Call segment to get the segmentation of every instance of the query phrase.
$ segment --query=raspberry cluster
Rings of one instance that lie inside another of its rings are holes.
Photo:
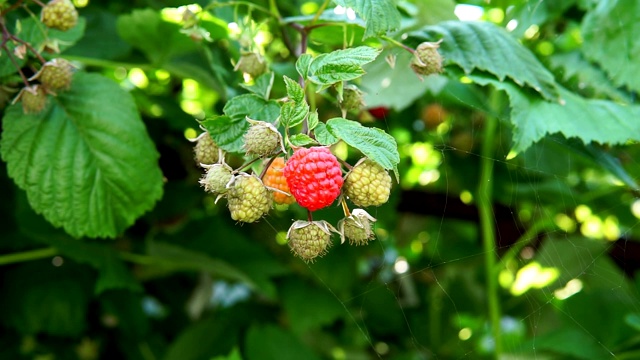
[[[247,162],[235,170],[225,163],[224,153],[216,144],[212,136],[205,132],[198,137],[194,150],[197,164],[207,170],[199,181],[206,191],[218,197],[216,201],[226,197],[231,219],[240,222],[251,223],[259,220],[268,214],[274,202],[280,205],[290,205],[295,203],[308,210],[308,219],[294,221],[286,234],[291,252],[308,263],[326,254],[332,243],[331,238],[332,233],[338,233],[343,244],[347,239],[351,245],[364,245],[374,238],[373,225],[376,220],[364,210],[359,208],[350,211],[346,200],[350,200],[358,207],[379,206],[388,200],[391,186],[390,174],[380,165],[371,159],[363,158],[353,166],[346,165],[350,170],[343,177],[343,166],[327,146],[298,147],[289,157],[283,150],[282,137],[273,124],[247,119],[251,124],[244,137]],[[313,221],[312,212],[328,207],[337,200],[342,205],[345,215],[336,228],[325,220]],[[260,176],[247,174],[241,171],[251,165],[260,169]]]

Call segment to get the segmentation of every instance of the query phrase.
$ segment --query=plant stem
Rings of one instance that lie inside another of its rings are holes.
[[[542,219],[532,224],[527,230],[509,249],[502,257],[500,261],[500,265],[495,268],[494,276],[498,276],[500,271],[504,269],[520,252],[523,248],[531,242],[531,240],[535,238],[537,234],[543,231],[547,231],[556,227],[555,223],[550,219]]]
[[[478,190],[478,204],[485,262],[485,268],[487,287],[488,309],[494,343],[494,349],[495,359],[499,359],[502,352],[502,346],[500,326],[501,312],[500,308],[498,283],[496,274],[497,262],[497,255],[495,249],[496,245],[494,217],[492,203],[494,152],[494,143],[498,120],[496,116],[487,116],[484,126],[484,136],[482,144],[480,163],[481,169]],[[498,100],[499,93],[495,92],[491,95],[494,105]]]
[[[312,26],[313,26],[327,7],[329,5],[330,1],[331,0],[325,0],[316,13],[314,17],[311,21],[309,25]]]
[[[52,247],[48,247],[50,248],[46,248],[16,253],[9,254],[0,256],[0,265],[6,265],[14,263],[24,262],[28,261],[41,259],[50,257],[54,256],[58,254],[58,250]]]
[[[400,47],[409,52],[412,54],[416,53],[414,52],[416,51],[412,48],[390,37],[386,36],[382,36],[382,40],[383,39],[395,45]]]

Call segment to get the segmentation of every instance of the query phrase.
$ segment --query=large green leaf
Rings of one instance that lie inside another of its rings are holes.
[[[502,82],[485,75],[470,75],[471,79],[480,84],[490,84],[498,89],[506,91],[509,96],[512,108],[511,121],[514,126],[513,143],[513,151],[521,152],[543,137],[549,134],[560,133],[569,138],[575,137],[581,139],[585,143],[596,142],[602,144],[623,144],[629,140],[635,140],[640,141],[640,129],[636,120],[640,117],[640,106],[636,105],[627,106],[604,100],[586,99],[560,87],[560,93],[565,102],[564,105],[555,102],[551,102],[525,93],[516,85],[508,81]]]
[[[398,173],[397,166],[400,160],[397,144],[394,138],[382,130],[377,128],[364,127],[358,122],[341,118],[334,118],[327,121],[327,128],[333,135],[347,143],[349,145],[361,151],[363,154],[379,164],[387,170],[393,170],[398,179]]]
[[[314,134],[318,142],[323,145],[332,145],[339,141],[339,139],[329,132],[325,123],[319,122],[314,130]]]
[[[637,70],[637,62],[640,52],[640,39],[637,35],[640,31],[640,22],[638,16],[640,9],[640,3],[636,1],[600,1],[597,6],[587,13],[583,20],[582,27],[582,34],[585,42],[581,48],[586,57],[599,63],[608,74],[616,85],[625,85],[636,91],[640,91],[640,74]]]
[[[428,26],[410,35],[420,41],[432,41],[443,40],[439,49],[445,59],[458,65],[468,74],[477,69],[486,71],[494,75],[502,82],[506,77],[519,85],[533,88],[548,100],[558,101],[560,97],[553,75],[542,65],[530,51],[503,29],[491,23],[485,22],[473,22],[447,21],[434,26]]]
[[[321,85],[320,90],[338,82],[352,80],[362,76],[365,72],[362,66],[375,60],[380,51],[376,49],[366,46],[359,46],[359,47],[337,50],[327,54],[322,54],[313,59],[308,69],[307,77],[316,84]]]
[[[393,0],[378,0],[374,1],[368,0],[334,0],[335,3],[346,8],[351,8],[361,17],[366,21],[364,39],[376,36],[385,35],[390,31],[397,30],[400,26],[401,16]]]
[[[579,85],[587,89],[591,90],[594,96],[605,96],[617,101],[628,103],[631,101],[629,95],[613,85],[604,71],[600,68],[595,66],[584,58],[580,52],[576,51],[575,52],[556,54],[549,57],[549,63],[551,68],[557,69],[565,81],[575,78]]]
[[[123,231],[145,212],[149,210],[162,195],[162,175],[157,163],[158,154],[139,116],[131,96],[112,81],[96,74],[76,73],[71,89],[49,100],[48,106],[40,114],[24,115],[20,104],[10,106],[5,112],[0,150],[2,157],[8,164],[8,172],[18,186],[26,191],[30,205],[56,227],[62,227],[74,237],[114,237]]]

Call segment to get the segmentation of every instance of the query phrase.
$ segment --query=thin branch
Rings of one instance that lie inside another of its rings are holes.
[[[310,25],[312,25],[316,22],[327,7],[329,5],[330,1],[331,0],[325,0],[316,13],[313,19],[311,20]]]

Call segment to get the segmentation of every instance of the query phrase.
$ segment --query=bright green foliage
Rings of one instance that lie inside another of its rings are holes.
[[[40,5],[33,1],[0,1],[3,30],[0,63],[0,359],[162,359],[166,360],[359,359],[565,359],[570,360],[637,359],[640,351],[640,256],[640,203],[638,199],[640,172],[640,81],[636,70],[639,44],[638,2],[617,0],[515,1],[394,0],[214,1],[197,2],[91,1],[78,8],[78,23],[66,31],[47,28],[39,19]],[[318,146],[323,156],[308,159],[300,199],[313,198],[327,181],[324,160],[332,161],[332,205],[307,211],[300,202],[270,206],[271,195],[281,188],[260,175],[285,167],[295,150]],[[23,115],[23,98],[12,102],[23,88],[48,86],[36,72],[53,59],[70,61],[75,73],[70,90],[48,92],[43,112]],[[410,65],[421,42],[438,42],[443,72],[418,78]],[[256,155],[246,147],[253,121],[268,125],[283,147]],[[192,139],[203,133],[220,147],[209,153],[213,167],[196,165]],[[233,177],[247,173],[251,184],[232,191]],[[347,105],[348,89],[361,89],[365,105],[358,95]],[[246,58],[259,62],[247,68]]]
[[[309,80],[316,84],[320,85],[320,90],[341,81],[347,81],[357,79],[365,73],[362,66],[373,61],[380,52],[373,48],[364,46],[359,47],[334,51],[328,54],[322,54],[313,59],[308,69],[307,75]]]
[[[640,75],[637,70],[636,61],[640,52],[640,39],[637,35],[640,31],[640,23],[637,16],[640,9],[640,4],[636,2],[616,1],[601,1],[587,13],[582,22],[582,28],[584,43],[581,49],[587,58],[598,63],[607,73],[611,78],[613,83],[640,92]]]
[[[366,26],[364,35],[364,39],[375,36],[385,35],[390,31],[396,30],[400,27],[401,16],[393,0],[379,0],[375,1],[361,0],[334,0],[335,3],[347,8],[351,8],[366,21]]]
[[[400,159],[395,139],[381,130],[376,128],[363,127],[360,123],[354,121],[341,118],[335,118],[327,121],[327,127],[330,133],[362,152],[366,156],[379,164],[386,170],[393,170],[398,179],[398,172],[397,165]]]
[[[508,78],[519,85],[533,88],[549,101],[559,101],[560,97],[552,74],[542,65],[530,51],[519,43],[503,29],[490,23],[482,22],[470,22],[449,21],[436,25],[426,27],[411,35],[417,39],[431,41],[444,40],[440,45],[440,50],[446,61],[455,63],[459,66],[468,74],[476,70],[486,71],[494,75],[501,81]]]
[[[511,121],[514,126],[513,149],[517,152],[521,152],[544,137],[551,134],[560,133],[569,138],[575,137],[580,139],[586,144],[593,142],[604,144],[623,144],[630,140],[640,141],[640,129],[637,125],[637,120],[640,116],[640,106],[624,106],[608,100],[585,99],[564,89],[560,92],[565,104],[546,101],[537,97],[529,96],[512,83],[497,81],[488,77],[472,76],[475,81],[485,84],[490,84],[499,89],[506,91],[509,96],[512,109]]]
[[[132,224],[136,218],[152,208],[155,203],[162,195],[162,182],[161,173],[157,163],[158,155],[135,108],[131,97],[110,80],[95,74],[78,73],[74,77],[71,89],[61,94],[40,114],[23,115],[20,105],[14,105],[8,108],[3,119],[4,128],[0,145],[3,160],[8,163],[8,173],[27,194],[32,207],[57,227],[63,227],[71,236],[114,237]]]

